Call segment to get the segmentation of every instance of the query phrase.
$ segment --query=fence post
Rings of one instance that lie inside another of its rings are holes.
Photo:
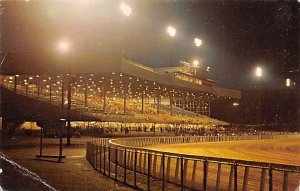
[[[234,191],[237,191],[238,187],[238,180],[237,167],[237,163],[234,162]]]
[[[184,160],[182,155],[180,158],[180,174],[181,186],[181,190],[183,191],[184,189],[184,172],[183,174],[184,168],[183,162]]]
[[[208,160],[204,159],[203,164],[203,191],[206,191],[207,185],[207,161]]]
[[[137,163],[136,165],[137,161],[137,152],[138,151],[134,150],[134,186],[136,187],[137,186],[136,181],[136,171]]]
[[[95,170],[97,170],[97,165],[98,159],[97,161],[98,155],[98,146],[96,146],[96,156],[95,160],[96,158],[95,163]]]
[[[262,168],[261,177],[260,187],[260,191],[264,191],[265,189],[265,185],[266,175],[267,169],[266,168]]]
[[[288,171],[284,171],[284,176],[283,185],[283,189],[281,190],[288,190],[288,176],[289,172]]]
[[[249,166],[245,166],[244,176],[243,185],[243,189],[241,190],[246,191],[247,191],[248,182],[249,172]]]
[[[150,191],[150,183],[151,169],[151,154],[152,153],[148,152],[148,166],[147,164],[148,168],[147,171],[148,169],[147,178],[147,190]]]
[[[99,160],[100,158],[99,162],[99,164],[100,168],[99,171],[102,172],[102,145],[99,146],[100,150],[100,155]]]
[[[123,163],[124,173],[124,181],[122,182],[126,183],[126,173],[127,175],[126,168],[127,168],[126,161],[126,157],[127,159],[126,155],[127,151],[126,153],[126,148],[124,148],[124,158],[122,159],[124,159]]]
[[[192,185],[194,188],[195,184],[195,180],[197,169],[197,160],[194,160],[193,166],[192,177]]]
[[[163,152],[161,160],[162,166],[162,175],[161,173],[162,179],[162,191],[166,190],[165,189],[165,156]]]
[[[231,164],[231,168],[229,178],[228,190],[231,191],[232,189],[233,178],[234,174],[233,176],[234,172],[234,168],[233,164]]]
[[[111,153],[111,148],[112,147],[108,146],[108,176],[110,177],[111,172],[110,169]]]
[[[106,158],[105,160],[106,156],[106,153],[105,155],[106,150],[106,146],[104,144],[103,149],[103,157],[104,155],[103,160],[103,170],[105,176],[106,174]]]
[[[176,161],[175,174],[175,182],[178,182],[179,166],[180,164],[180,158],[177,157]]]
[[[273,177],[272,168],[273,167],[269,166],[269,191],[272,191],[273,189]]]
[[[217,175],[216,182],[216,191],[219,191],[220,189],[221,174],[221,172],[222,164],[220,163],[218,163]]]
[[[166,176],[166,180],[169,181],[170,174],[170,170],[171,158],[172,157],[168,156],[167,161],[167,167]]]
[[[157,155],[158,154],[154,153],[153,167],[152,171],[153,169],[153,177],[156,177],[156,173],[157,159]]]
[[[115,147],[115,180],[117,180],[118,169],[117,171],[118,168],[117,166],[118,164],[118,149],[119,148]]]

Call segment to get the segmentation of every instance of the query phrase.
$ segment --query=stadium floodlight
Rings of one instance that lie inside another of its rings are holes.
[[[202,44],[202,40],[198,38],[194,38],[194,42],[197,47],[200,47]]]
[[[286,87],[290,87],[291,85],[291,81],[288,77],[286,80]]]
[[[132,12],[132,11],[131,7],[126,4],[122,3],[120,5],[120,9],[125,16],[130,16]]]
[[[174,37],[176,34],[176,29],[174,27],[170,26],[168,26],[167,29],[167,33],[172,37]]]
[[[192,63],[194,67],[199,67],[199,61],[198,60],[194,60]]]
[[[256,66],[256,70],[255,73],[256,77],[262,77],[262,68],[258,66],[257,68]]]
[[[238,102],[234,102],[233,105],[235,107],[239,106],[239,103]]]
[[[63,53],[67,52],[68,50],[69,52],[70,47],[68,41],[64,40],[61,40],[58,44],[58,50]]]

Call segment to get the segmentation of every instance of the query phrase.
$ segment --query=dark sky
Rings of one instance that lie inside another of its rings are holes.
[[[255,81],[253,72],[256,65],[261,65],[264,70],[264,85],[270,88],[277,87],[284,84],[281,78],[285,70],[293,69],[293,65],[299,61],[298,56],[299,47],[297,39],[299,35],[299,3],[295,1],[284,2],[280,1],[221,1],[171,0],[167,1],[149,0],[100,0],[73,1],[30,1],[2,2],[1,29],[1,40],[2,56],[5,51],[12,52],[37,52],[56,48],[57,42],[63,38],[68,38],[72,44],[73,53],[88,52],[114,57],[122,57],[126,33],[128,38],[127,51],[128,57],[139,62],[152,67],[169,67],[169,54],[170,46],[173,46],[174,59],[177,64],[182,60],[190,61],[196,58],[201,60],[201,65],[210,66],[212,78],[216,80],[221,86],[243,89],[250,89],[254,87]],[[132,13],[131,17],[125,17],[119,9],[119,5],[122,1],[132,7]],[[177,30],[176,38],[172,39],[166,33],[167,25],[173,25]],[[196,48],[193,43],[194,36],[203,39],[203,46]]]

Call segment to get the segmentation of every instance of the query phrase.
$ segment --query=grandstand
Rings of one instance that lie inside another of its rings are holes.
[[[93,72],[85,72],[77,68],[69,74],[47,74],[43,73],[35,74],[25,74],[1,75],[0,82],[1,86],[12,91],[17,94],[21,94],[41,101],[50,103],[59,107],[68,105],[68,84],[70,84],[71,92],[71,109],[78,111],[83,114],[94,117],[98,121],[121,122],[142,122],[184,124],[201,124],[226,125],[227,123],[210,117],[210,108],[211,100],[233,100],[240,99],[240,91],[217,87],[215,82],[206,78],[208,71],[207,69],[192,65],[183,61],[179,67],[153,69],[140,64],[128,59],[99,59],[99,68],[92,69]]]

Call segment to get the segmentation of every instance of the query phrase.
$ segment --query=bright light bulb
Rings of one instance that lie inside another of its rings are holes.
[[[194,60],[193,62],[193,66],[196,67],[200,66],[199,65],[199,61],[198,60]]]
[[[255,73],[257,77],[262,77],[262,68],[258,66],[256,69],[256,73]]]
[[[176,29],[171,26],[168,26],[167,29],[167,33],[172,37],[174,37],[176,34]]]
[[[198,38],[194,38],[194,42],[197,47],[200,47],[202,44],[202,40]]]
[[[67,41],[63,40],[61,41],[60,41],[58,45],[58,49],[62,52],[67,52],[69,49],[69,43]]]
[[[125,16],[130,16],[132,12],[132,11],[131,7],[123,3],[120,5],[120,10],[122,11]]]

